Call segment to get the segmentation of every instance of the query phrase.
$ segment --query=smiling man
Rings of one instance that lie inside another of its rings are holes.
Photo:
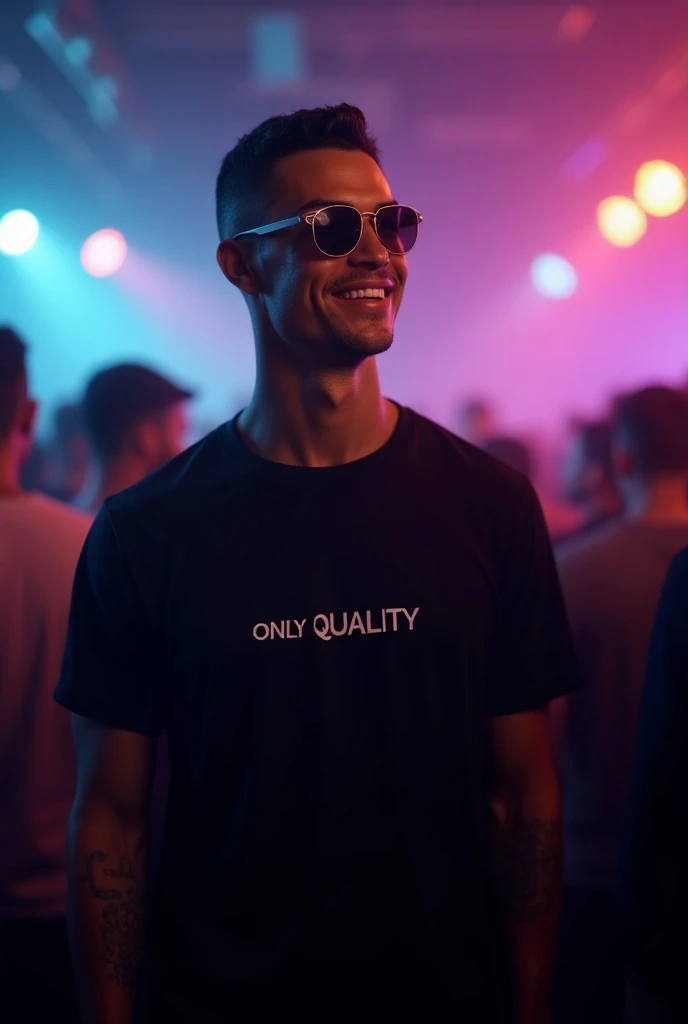
[[[546,1024],[560,882],[559,800],[547,746],[546,705],[577,685],[574,657],[545,526],[533,490],[523,477],[381,394],[375,357],[390,347],[421,217],[414,207],[395,202],[360,110],[346,105],[270,119],[241,140],[225,159],[217,182],[220,269],[246,300],[255,335],[258,379],[247,409],[144,483],[107,501],[93,526],[75,581],[68,647],[57,698],[75,713],[80,772],[70,840],[74,961],[86,1018],[99,1024],[128,1024],[137,992],[144,995],[152,1020],[193,1024],[272,1020],[289,1014],[305,1022],[406,1019]],[[160,869],[149,896],[145,869],[146,813],[155,740],[168,731],[172,770],[168,820]],[[150,969],[141,974],[142,950],[150,950]]]

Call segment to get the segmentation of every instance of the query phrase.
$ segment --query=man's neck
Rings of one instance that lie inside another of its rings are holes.
[[[688,526],[688,479],[680,476],[659,479],[647,484],[641,483],[629,488],[628,495],[625,503],[627,517],[634,522],[660,526]]]
[[[20,476],[18,467],[10,449],[7,446],[0,449],[0,497],[16,496],[24,492],[20,482]]]
[[[398,408],[381,396],[375,359],[369,358],[354,369],[301,372],[297,373],[285,367],[260,367],[252,400],[238,419],[238,430],[248,446],[265,459],[283,464],[314,467],[341,465],[365,457],[383,446],[394,431],[398,418]]]

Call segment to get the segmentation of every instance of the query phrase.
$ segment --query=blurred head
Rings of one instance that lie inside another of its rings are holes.
[[[485,443],[496,435],[495,417],[491,405],[485,400],[476,398],[468,401],[459,408],[459,434],[472,444],[482,448]]]
[[[562,482],[564,495],[567,501],[580,505],[594,504],[596,500],[601,494],[614,490],[614,473],[612,453],[612,434],[610,425],[605,421],[576,424],[562,464]]]
[[[306,366],[339,368],[354,365],[391,347],[394,323],[402,299],[407,273],[406,256],[391,255],[376,235],[371,218],[364,218],[361,238],[348,256],[334,257],[322,254],[315,243],[312,227],[304,221],[261,236],[249,234],[233,240],[238,233],[300,215],[312,214],[329,205],[344,205],[366,214],[395,201],[381,168],[378,150],[360,110],[347,104],[270,118],[241,139],[223,161],[216,185],[217,220],[221,240],[217,258],[224,275],[241,290],[248,303],[256,337],[263,351],[278,349],[281,358]],[[366,288],[385,289],[385,298],[342,298],[346,294]],[[321,222],[328,225],[328,214],[322,215]]]
[[[50,459],[53,469],[54,484],[67,501],[80,491],[87,473],[89,458],[89,446],[83,425],[80,405],[65,403],[58,407],[54,414],[53,427],[53,435],[50,454]]]
[[[137,460],[144,473],[152,472],[180,453],[184,448],[184,437],[186,429],[186,403],[194,393],[180,387],[148,367],[137,364],[118,364],[96,374],[88,384],[81,406],[81,413],[84,430],[96,457],[106,467],[125,459]]]
[[[26,347],[15,331],[8,327],[0,327],[0,449],[6,457],[7,467],[13,475],[17,476],[30,453],[36,409],[36,403],[29,398],[25,356]]]
[[[651,386],[617,400],[613,429],[615,470],[620,488],[625,495],[629,487],[641,484],[648,486],[661,479],[676,478],[688,484],[688,395],[679,390],[662,386]]]
[[[517,438],[507,437],[495,437],[485,442],[483,450],[531,480],[533,475],[533,459],[532,454],[528,446]]]

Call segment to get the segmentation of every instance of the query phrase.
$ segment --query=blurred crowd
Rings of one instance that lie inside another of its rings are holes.
[[[461,404],[455,432],[529,478],[538,492],[555,550],[566,603],[586,684],[580,693],[556,701],[551,710],[552,747],[562,788],[565,860],[559,966],[555,994],[555,1024],[586,1021],[657,1020],[642,1009],[653,996],[667,991],[660,953],[681,908],[680,895],[652,904],[653,883],[676,855],[686,856],[685,827],[674,822],[672,848],[658,851],[640,840],[660,812],[644,805],[654,793],[643,781],[644,761],[636,762],[639,798],[629,814],[629,788],[633,772],[643,688],[666,685],[665,626],[656,634],[654,655],[647,663],[660,596],[671,563],[688,545],[688,390],[673,382],[654,384],[617,397],[598,421],[572,420],[556,483],[544,482],[535,444],[504,431],[490,401],[476,398]],[[65,926],[64,830],[74,785],[74,766],[66,711],[51,702],[66,626],[72,574],[91,521],[108,496],[134,484],[184,450],[188,430],[187,407],[194,393],[146,365],[120,364],[98,372],[88,383],[79,403],[61,406],[54,414],[49,441],[34,444],[35,407],[25,373],[25,345],[15,332],[0,329],[0,774],[0,957],[15,958],[17,971],[22,971],[21,936],[3,929],[7,921],[32,923],[25,936],[34,952],[51,949],[52,934]],[[64,961],[54,956],[52,984],[58,990],[70,976]],[[153,813],[162,819],[164,769]],[[647,751],[658,742],[648,724]],[[651,694],[644,699],[650,716],[656,705]],[[682,621],[688,633],[687,606]]]

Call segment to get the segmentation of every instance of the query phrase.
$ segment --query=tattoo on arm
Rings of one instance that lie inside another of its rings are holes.
[[[145,924],[145,901],[141,886],[136,884],[132,863],[121,856],[117,868],[102,867],[109,857],[103,851],[97,850],[88,854],[85,859],[86,873],[79,877],[79,882],[88,884],[92,897],[104,902],[101,919],[101,932],[103,941],[104,961],[109,969],[107,977],[133,996],[142,959]],[[119,882],[121,887],[106,888],[98,884],[95,871],[99,865],[108,880],[113,879],[113,886]]]
[[[561,848],[561,825],[559,821],[535,819],[524,821],[516,821],[507,826],[494,824],[493,840],[494,844],[495,866],[498,882],[507,912],[512,919],[521,922],[534,920],[550,908],[553,895],[559,883]]]

